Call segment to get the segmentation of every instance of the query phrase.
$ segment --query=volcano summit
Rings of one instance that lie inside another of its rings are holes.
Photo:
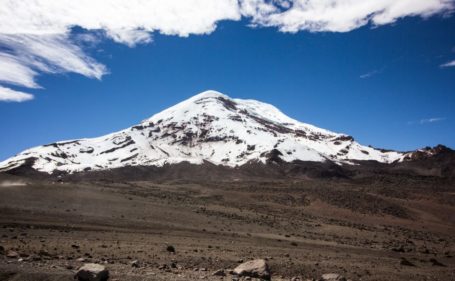
[[[333,132],[300,122],[287,116],[272,105],[253,100],[234,99],[215,91],[207,91],[196,95],[153,116],[132,127],[100,137],[57,142],[29,149],[0,163],[0,171],[6,171],[17,168],[27,163],[36,171],[48,173],[59,172],[70,173],[89,171],[107,170],[124,167],[140,166],[160,167],[185,162],[196,164],[208,163],[229,167],[240,167],[246,164],[275,162],[284,163],[293,163],[297,161],[327,163],[342,165],[350,165],[360,161],[373,161],[386,164],[397,163],[410,159],[410,153],[381,150],[359,144],[351,136]]]

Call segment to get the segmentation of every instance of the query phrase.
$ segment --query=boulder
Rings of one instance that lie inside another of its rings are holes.
[[[75,276],[75,280],[76,279],[80,281],[107,281],[109,278],[109,273],[105,266],[99,264],[89,263],[88,264],[84,264],[78,271]]]
[[[339,274],[333,273],[329,273],[327,274],[323,274],[321,277],[320,281],[346,281],[346,278],[343,276]]]
[[[241,264],[235,268],[233,273],[236,275],[240,276],[244,276],[263,279],[268,280],[270,280],[271,276],[270,272],[269,267],[265,260],[261,259],[257,259],[255,260],[248,261],[246,262]]]

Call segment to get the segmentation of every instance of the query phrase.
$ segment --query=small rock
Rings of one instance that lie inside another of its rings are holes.
[[[74,268],[72,265],[68,264],[64,266],[66,267],[65,268],[69,270],[75,269]]]
[[[245,276],[249,277],[265,279],[266,280],[270,280],[271,276],[269,269],[269,267],[265,260],[261,259],[256,259],[258,260],[252,260],[241,264],[234,269],[234,274],[240,276]]]
[[[157,268],[160,270],[164,270],[168,269],[168,266],[166,264],[162,264]]]
[[[9,258],[18,258],[19,256],[20,255],[16,252],[12,250],[8,250],[6,253],[6,256]]]
[[[30,261],[41,261],[42,259],[40,256],[32,254],[33,255],[28,256],[25,260]]]
[[[175,250],[174,246],[170,245],[169,244],[166,248],[167,251],[171,253],[175,253]]]
[[[431,258],[430,261],[434,267],[435,266],[445,267],[446,265],[443,264],[434,258]]]
[[[40,250],[38,254],[41,256],[43,256],[50,257],[51,255],[45,250]]]
[[[220,269],[212,273],[213,276],[226,276],[226,274],[223,269]]]
[[[406,258],[402,257],[400,263],[401,265],[408,266],[415,266],[415,264],[414,264],[408,260]]]
[[[339,274],[333,273],[329,273],[327,274],[323,274],[321,277],[320,281],[346,281],[346,278],[343,276]]]
[[[89,263],[90,264],[85,264],[80,268],[79,269],[74,278],[80,281],[107,281],[109,277],[109,273],[108,270],[106,270],[105,266],[99,264]]]
[[[135,268],[139,268],[140,266],[139,261],[138,260],[134,260],[131,262],[131,266]]]

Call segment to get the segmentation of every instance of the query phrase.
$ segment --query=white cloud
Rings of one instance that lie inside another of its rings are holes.
[[[422,124],[434,123],[437,122],[443,121],[447,118],[439,117],[432,117],[434,118],[421,119],[419,123]]]
[[[85,47],[98,42],[100,37],[108,37],[116,42],[130,46],[152,42],[152,33],[157,32],[166,35],[174,35],[184,37],[194,34],[209,34],[215,30],[218,22],[222,20],[240,20],[242,16],[250,19],[251,25],[277,27],[284,32],[296,32],[301,30],[316,31],[346,32],[367,24],[380,25],[391,23],[402,17],[411,16],[427,17],[434,14],[447,12],[453,10],[453,0],[271,0],[77,0],[0,0],[0,82],[32,88],[40,88],[35,78],[42,73],[60,73],[71,72],[98,79],[108,72],[106,67],[89,56]],[[86,31],[83,35],[72,32],[73,27],[79,27]]]
[[[37,72],[30,68],[27,61],[23,61],[20,57],[5,53],[0,53],[0,81],[8,83],[17,85],[21,85],[30,88],[38,88],[38,86],[34,80],[34,78],[37,74]]]
[[[75,44],[65,35],[53,35],[49,34],[43,35],[22,35],[0,34],[0,45],[10,50],[2,54],[0,58],[3,62],[7,61],[6,58],[14,58],[16,64],[20,64],[24,68],[28,68],[28,71],[23,70],[16,72],[26,80],[32,80],[36,73],[34,70],[50,73],[73,72],[86,76],[100,79],[102,75],[106,72],[105,67],[88,56]],[[22,84],[24,86],[30,87],[30,85]]]
[[[11,89],[0,86],[0,101],[13,102],[22,102],[27,101],[33,99],[33,95],[17,91],[15,91]]]
[[[7,34],[32,34],[36,35],[67,34],[72,26],[78,26],[88,30],[104,30],[110,36],[130,45],[144,41],[146,36],[151,32],[156,31],[169,35],[187,36],[191,34],[204,34],[212,32],[216,26],[216,22],[222,20],[240,20],[240,15],[237,0],[169,0],[165,1],[159,0],[70,0],[2,0],[0,7],[0,33]]]
[[[450,61],[444,64],[443,64],[439,66],[443,68],[448,67],[455,67],[455,60],[451,61]]]
[[[288,9],[281,5],[276,4],[282,1],[269,1],[264,5],[264,1],[252,0],[242,0],[243,7],[242,11],[244,15],[251,17],[254,24],[261,26],[270,26],[277,27],[284,32],[296,32],[302,30],[317,32],[327,31],[332,32],[347,32],[368,24],[381,25],[393,23],[399,19],[408,16],[416,16],[427,17],[435,14],[452,10],[454,5],[453,0],[367,0],[294,0]]]
[[[168,35],[187,36],[191,34],[207,34],[215,30],[217,21],[224,20],[240,20],[240,14],[237,0],[182,0],[172,1],[150,0],[77,0],[25,0],[21,1],[11,0],[0,0],[0,82],[32,88],[40,88],[36,81],[36,76],[41,73],[60,73],[71,72],[80,74],[88,77],[100,79],[107,71],[106,67],[87,55],[82,48],[89,44],[97,44],[96,36],[106,36],[117,42],[133,47],[137,44],[151,42],[151,33],[155,31]],[[87,34],[72,34],[72,29],[75,25],[87,31]],[[16,91],[9,89],[8,94]],[[2,87],[2,92],[7,88]]]

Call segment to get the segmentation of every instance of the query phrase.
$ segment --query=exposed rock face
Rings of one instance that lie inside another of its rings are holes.
[[[234,274],[240,276],[246,276],[255,278],[259,278],[267,280],[270,280],[271,276],[270,272],[269,267],[265,260],[261,259],[257,259],[255,260],[248,261],[246,262],[241,264],[234,269]]]
[[[99,264],[89,263],[90,264],[85,264],[80,268],[76,274],[75,279],[79,280],[80,281],[107,281],[109,278],[109,273],[105,266]]]
[[[438,145],[434,147],[426,147],[415,151],[409,152],[404,155],[404,160],[422,160],[438,155],[450,153],[452,150],[449,148],[443,145]]]

